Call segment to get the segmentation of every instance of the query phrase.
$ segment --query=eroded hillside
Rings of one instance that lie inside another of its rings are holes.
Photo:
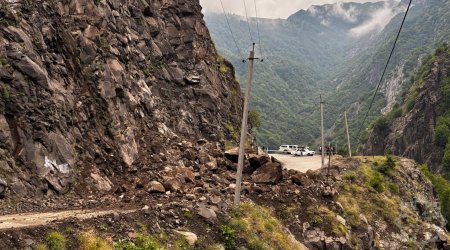
[[[230,133],[222,127],[237,125],[241,107],[240,88],[234,79],[232,66],[218,56],[203,20],[198,1],[173,0],[169,1],[95,1],[75,0],[53,1],[2,1],[0,3],[0,138],[0,171],[1,183],[9,187],[7,196],[24,197],[67,193],[75,190],[80,195],[131,191],[137,182],[157,177],[157,171],[176,165],[193,166],[181,157],[184,150],[193,147],[199,139],[214,141],[210,148],[220,150],[224,142],[231,139]]]
[[[448,170],[442,170],[443,163],[444,151],[446,144],[439,141],[438,134],[436,130],[438,126],[449,127],[450,125],[445,119],[449,111],[448,100],[449,96],[445,89],[448,84],[450,75],[450,53],[447,45],[444,45],[431,56],[426,59],[417,74],[413,79],[414,82],[408,95],[406,95],[404,102],[396,105],[394,110],[385,116],[378,119],[374,123],[366,144],[363,148],[363,152],[367,155],[376,155],[383,154],[387,151],[392,151],[395,155],[399,155],[410,158],[422,163],[427,163],[436,172],[444,173]],[[444,133],[443,138],[446,142],[449,135]]]

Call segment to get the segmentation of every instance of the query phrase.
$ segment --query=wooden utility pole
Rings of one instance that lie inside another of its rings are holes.
[[[324,102],[322,101],[322,97],[320,94],[320,103],[321,121],[321,156],[321,166],[323,169],[324,165],[325,150],[324,139],[324,121],[323,110],[323,106]]]
[[[348,147],[349,157],[352,157],[352,153],[351,148],[350,139],[348,125],[346,111],[344,112],[345,122],[346,129],[347,141]]]
[[[246,136],[247,132],[247,128],[248,110],[252,77],[253,79],[253,66],[255,58],[254,57],[254,43],[253,48],[250,54],[248,59],[249,61],[247,74],[246,91],[244,102],[243,112],[243,116],[241,128],[239,151],[238,166],[236,180],[234,203],[235,206],[239,206],[240,202],[241,187],[242,181],[242,176],[244,159],[245,147]]]

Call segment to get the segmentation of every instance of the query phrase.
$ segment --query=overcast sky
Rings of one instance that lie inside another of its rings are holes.
[[[372,2],[383,1],[381,0],[312,0],[255,0],[258,8],[258,17],[271,18],[286,18],[301,9],[306,9],[312,5],[319,5],[328,3],[343,2]],[[255,16],[254,0],[222,0],[225,9],[227,13],[232,13],[243,16],[245,15],[244,8],[244,1],[246,2],[248,14],[250,16]],[[219,0],[199,0],[205,12],[222,12],[222,8]]]

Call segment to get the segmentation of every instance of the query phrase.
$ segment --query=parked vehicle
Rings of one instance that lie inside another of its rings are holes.
[[[280,146],[278,151],[284,153],[290,154],[294,151],[298,150],[298,145],[282,145]]]
[[[295,156],[314,156],[315,152],[316,151],[312,151],[307,147],[300,147],[300,148],[292,153]]]

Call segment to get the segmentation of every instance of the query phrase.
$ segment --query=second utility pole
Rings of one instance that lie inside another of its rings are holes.
[[[255,44],[253,44],[253,48],[250,52],[249,58],[248,71],[246,87],[246,92],[244,102],[243,112],[243,116],[241,128],[239,151],[238,166],[236,179],[236,183],[234,201],[234,205],[237,207],[240,203],[240,199],[242,179],[243,165],[244,161],[245,147],[246,136],[247,132],[247,128],[248,110],[250,94],[252,77],[253,77],[253,66],[255,58],[254,57],[254,48]]]
[[[324,155],[325,151],[324,142],[324,125],[323,110],[323,106],[324,102],[322,101],[322,97],[320,94],[320,103],[321,121],[321,155],[321,166],[323,169],[324,165]]]
[[[349,157],[352,157],[351,145],[350,142],[349,132],[347,118],[346,111],[344,112],[345,122],[346,129],[347,141],[348,147]]]

